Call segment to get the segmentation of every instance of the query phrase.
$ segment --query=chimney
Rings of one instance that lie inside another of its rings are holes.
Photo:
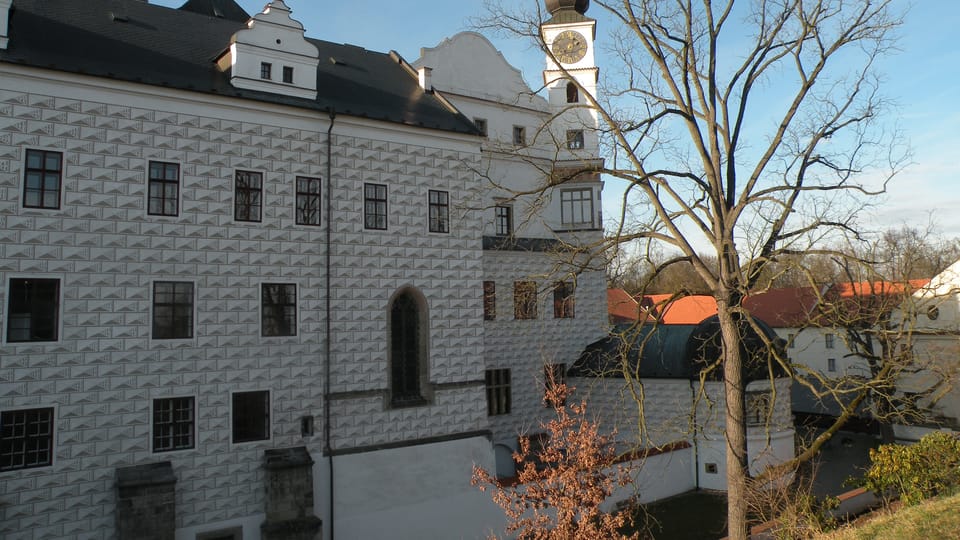
[[[419,80],[419,84],[421,88],[428,92],[433,92],[432,77],[432,68],[428,67],[422,67],[418,69]]]
[[[0,49],[6,49],[9,42],[9,15],[13,0],[0,0]]]

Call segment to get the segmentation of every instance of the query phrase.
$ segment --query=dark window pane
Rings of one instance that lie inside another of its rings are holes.
[[[421,358],[422,350],[421,346],[420,325],[421,313],[416,300],[411,293],[402,293],[393,300],[390,312],[390,327],[391,393],[393,405],[398,406],[421,403],[423,399],[420,386],[421,367],[425,359]]]
[[[178,215],[179,181],[179,165],[174,163],[150,162],[149,167],[148,214],[155,215],[174,216]]]
[[[296,284],[262,284],[261,311],[261,332],[263,336],[295,336],[297,332],[296,301]]]
[[[153,312],[153,339],[184,339],[193,337],[193,283],[187,282],[154,282]]]
[[[193,448],[195,446],[194,439],[194,397],[184,397],[182,398],[154,399],[153,440],[153,452],[161,452]]]
[[[235,188],[235,220],[240,221],[250,221],[257,222],[261,221],[262,205],[261,201],[262,195],[262,174],[257,172],[243,171],[236,171]]]
[[[53,408],[40,408],[16,411],[5,411],[0,414],[0,471],[31,468],[51,465],[53,452]]]
[[[58,209],[60,205],[60,191],[62,175],[62,154],[58,152],[35,150],[26,150],[26,164],[24,175],[23,203],[25,207],[52,209]]]
[[[59,279],[10,279],[7,324],[7,340],[11,342],[54,341],[58,340],[59,314]]]
[[[232,443],[238,443],[270,439],[270,408],[268,391],[253,391],[251,392],[237,392],[232,395]]]

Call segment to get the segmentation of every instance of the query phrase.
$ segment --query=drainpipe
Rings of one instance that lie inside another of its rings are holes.
[[[698,430],[697,407],[697,397],[693,379],[689,379],[689,384],[691,391],[691,399],[693,420],[692,425],[694,459],[695,471],[695,489],[700,490],[700,467],[699,469],[700,461],[699,449]]]
[[[327,456],[329,480],[328,485],[329,522],[330,540],[334,540],[334,468],[332,451],[330,426],[331,420],[330,395],[331,381],[331,345],[332,333],[331,316],[332,312],[331,295],[331,276],[332,202],[332,132],[336,116],[336,111],[332,107],[329,112],[330,123],[327,132],[326,156],[327,160],[326,173],[326,202],[325,206],[326,222],[325,240],[326,244],[325,257],[325,310],[324,381],[324,452]]]

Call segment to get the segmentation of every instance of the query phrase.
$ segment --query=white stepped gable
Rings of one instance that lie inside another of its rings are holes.
[[[319,53],[316,47],[305,39],[303,25],[291,17],[291,9],[281,0],[274,0],[265,7],[262,13],[256,15],[247,22],[247,28],[239,31],[233,35],[229,52],[220,62],[222,69],[230,68],[232,85],[238,88],[268,92],[312,99],[316,99],[317,92],[316,81]]]

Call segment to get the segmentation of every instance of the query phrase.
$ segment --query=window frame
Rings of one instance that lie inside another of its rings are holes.
[[[168,217],[178,217],[180,214],[181,200],[180,202],[181,186],[181,163],[156,160],[149,160],[147,163],[147,213],[149,216]],[[176,180],[171,180],[166,178],[167,168],[173,166],[176,170]],[[153,169],[155,164],[159,165],[163,168],[163,172],[159,178],[153,176]],[[165,203],[172,199],[174,206],[173,214],[165,212]],[[159,200],[161,204],[161,212],[154,212],[152,204],[154,200]],[[174,186],[174,193],[173,197],[167,197],[165,187],[170,185]],[[154,197],[153,192],[154,185],[158,185],[161,190],[161,195],[158,199]]]
[[[57,411],[55,406],[45,406],[43,407],[16,407],[0,410],[0,474],[7,472],[48,467],[52,467],[55,461],[57,422]],[[45,421],[49,432],[41,435],[33,434],[27,435],[27,418],[23,420],[22,436],[9,438],[15,440],[8,440],[7,433],[11,420],[8,415],[36,413],[42,411],[48,412],[49,416]],[[27,464],[26,457],[30,452],[35,453],[44,452],[46,459],[41,462],[37,461]],[[35,448],[28,450],[30,443],[38,440],[45,440],[48,447],[44,450]],[[13,459],[18,455],[23,458],[23,465],[18,466],[13,464]],[[22,438],[22,450],[18,451],[12,447]],[[6,464],[9,455],[11,464]]]
[[[766,426],[768,418],[772,418],[773,410],[773,404],[772,393],[768,390],[747,390],[744,394],[744,422],[746,427]]]
[[[197,298],[196,283],[191,281],[155,280],[151,284],[151,339],[164,341],[177,340],[187,340],[194,339],[196,335],[196,312]],[[171,326],[168,331],[171,335],[158,336],[158,318],[158,307],[171,309]],[[176,308],[180,308],[181,315],[185,312],[189,313],[189,335],[181,335],[176,332],[178,325],[175,321],[178,313]],[[169,294],[173,294],[173,301],[158,303],[157,298],[157,285],[175,285]],[[188,307],[185,303],[176,301],[178,294],[183,294],[183,290],[178,292],[178,285],[189,285],[190,291],[190,303]],[[185,306],[189,308],[184,310]]]
[[[21,193],[21,206],[26,209],[47,210],[58,210],[62,209],[63,187],[63,180],[65,164],[64,152],[44,149],[33,149],[27,148],[24,153],[23,170],[23,183]],[[55,173],[57,178],[56,187],[56,206],[45,205],[46,194],[53,191],[46,186],[47,175]],[[58,169],[47,169],[47,155],[58,155]],[[31,173],[40,175],[40,185],[36,188],[30,188],[30,179]],[[30,158],[32,154],[40,154],[40,167],[30,167]],[[39,204],[28,204],[28,194],[32,192],[38,193]]]
[[[507,205],[499,204],[494,206],[494,219],[495,235],[499,237],[507,237],[513,235],[513,209],[512,205]]]
[[[197,440],[197,396],[190,395],[188,396],[168,396],[153,398],[151,402],[151,426],[150,445],[152,453],[165,453],[192,450],[196,448]],[[188,422],[175,418],[177,411],[171,411],[171,419],[161,424],[171,426],[172,433],[166,435],[158,434],[158,414],[163,413],[158,407],[158,402],[172,402],[178,400],[190,400],[190,418]],[[178,425],[187,424],[189,432],[189,445],[178,445],[174,443],[169,447],[158,448],[158,439],[165,438],[174,440],[185,435],[176,433]]]
[[[595,227],[594,215],[595,211],[594,200],[594,191],[593,187],[579,187],[577,188],[560,189],[561,223],[564,227],[572,229],[589,229]],[[585,221],[582,220],[586,208],[589,219]],[[571,197],[577,194],[582,195],[576,199]],[[584,194],[588,194],[588,197],[583,197]],[[580,218],[576,218],[579,213]]]
[[[511,414],[512,406],[511,368],[492,368],[485,370],[485,390],[487,402],[487,416],[498,416]]]
[[[483,281],[483,313],[485,321],[489,321],[496,320],[496,285],[495,281]]]
[[[513,145],[522,147],[527,145],[526,128],[525,126],[513,125],[512,132],[512,137]]]
[[[230,394],[230,416],[231,436],[230,440],[233,445],[256,443],[272,440],[273,417],[272,396],[271,390],[267,389],[265,390],[244,390],[232,391]],[[247,395],[256,394],[265,394],[265,399],[263,404],[246,404],[241,412],[247,412],[247,408],[251,409],[255,406],[264,405],[265,419],[261,427],[265,430],[264,437],[254,436],[240,440],[237,437],[237,430],[240,414],[237,414],[237,396],[243,394]]]
[[[450,224],[450,197],[448,191],[440,190],[428,190],[428,218],[429,223],[428,228],[430,233],[436,233],[449,234],[451,229]]]
[[[272,80],[272,63],[266,62],[260,62],[260,80]]]
[[[262,172],[236,169],[234,176],[234,221],[241,222],[251,222],[258,223],[262,222],[264,187],[264,176]],[[257,187],[241,186],[241,177],[246,181],[256,179],[258,183]],[[250,199],[255,194],[255,200],[242,201],[243,198]],[[251,215],[256,211],[255,218]],[[240,209],[244,209],[243,213]]]
[[[387,307],[388,333],[389,408],[401,408],[425,405],[429,403],[428,387],[429,359],[429,315],[426,300],[418,289],[406,287],[398,290],[391,298]]]
[[[566,103],[579,103],[579,89],[577,85],[572,81],[568,81],[565,88],[566,94]]]
[[[489,126],[486,118],[475,117],[473,120],[475,126],[480,133],[480,136],[486,138],[488,137],[488,130]]]
[[[296,283],[282,282],[262,282],[260,289],[260,336],[269,338],[280,337],[296,337],[298,333],[299,321],[298,288]],[[284,290],[282,303],[275,303],[267,304],[267,290],[272,287],[279,287]],[[287,333],[268,333],[267,320],[283,320],[283,324],[276,324],[277,332],[281,331],[285,325]],[[268,317],[268,311],[282,311],[281,317],[276,317],[276,312]],[[292,321],[287,312],[288,308],[292,308]],[[288,292],[287,287],[292,287],[292,295]]]
[[[55,343],[61,340],[62,332],[63,288],[62,279],[58,277],[36,276],[19,276],[15,275],[8,278],[6,285],[6,323],[4,327],[6,343],[13,344],[42,343]],[[15,291],[15,283],[24,282],[29,286],[31,282],[35,282],[48,284],[55,283],[52,299],[48,298],[43,303],[31,293],[15,306],[16,296],[22,296],[19,292]],[[12,337],[24,328],[16,328],[12,325],[20,320],[24,315],[29,317],[27,332],[31,335],[26,338]],[[52,335],[46,335],[39,337],[33,337],[35,327],[48,328]],[[37,325],[33,323],[38,320],[45,321],[52,318],[52,323]],[[52,308],[52,313],[36,313],[42,308]]]
[[[835,335],[832,333],[825,333],[824,336],[824,345],[826,349],[835,349]]]
[[[555,283],[553,291],[554,319],[566,319],[575,318],[575,285],[569,281],[559,281]]]
[[[305,176],[296,176],[294,181],[295,199],[295,222],[298,225],[315,226],[322,226],[322,215],[323,193],[322,178]],[[312,203],[316,203],[314,220],[303,219],[304,214],[308,207]],[[305,190],[300,187],[305,184],[307,186]]]
[[[389,214],[389,206],[388,202],[389,194],[388,188],[386,184],[373,183],[363,183],[363,218],[365,230],[388,230]]]
[[[836,358],[828,358],[827,361],[827,372],[833,373],[837,372],[837,365]]]
[[[514,320],[535,320],[539,318],[538,299],[538,291],[536,281],[528,280],[519,280],[514,282],[513,294],[514,296]]]
[[[283,83],[288,84],[294,84],[294,66],[282,66],[282,77],[281,79]]]
[[[584,148],[585,145],[584,130],[567,130],[566,135],[566,148],[569,150],[580,150]]]

